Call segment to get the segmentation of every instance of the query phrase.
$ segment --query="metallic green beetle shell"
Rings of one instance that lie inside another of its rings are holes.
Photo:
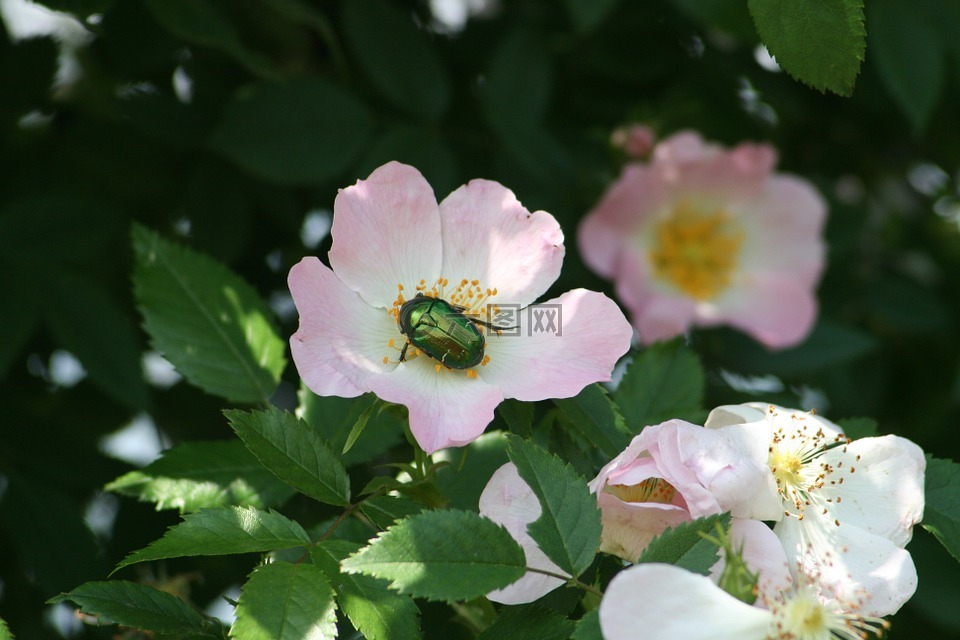
[[[419,293],[416,297],[405,302],[400,309],[398,316],[398,328],[408,339],[410,343],[424,353],[452,369],[467,369],[480,363],[484,358],[485,339],[482,333],[470,318],[443,299],[429,297]]]

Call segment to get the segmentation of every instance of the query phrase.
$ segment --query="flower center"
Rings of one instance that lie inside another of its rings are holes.
[[[651,503],[670,504],[676,494],[676,489],[668,482],[661,478],[650,478],[634,485],[611,484],[604,487],[603,491],[614,496],[623,502],[636,503]]]
[[[400,338],[389,338],[386,347],[400,355],[395,361],[388,355],[383,357],[384,364],[404,362],[426,353],[438,361],[433,365],[437,372],[460,370],[469,378],[474,379],[478,376],[475,365],[486,366],[491,358],[484,353],[485,341],[482,334],[488,327],[497,331],[489,319],[499,317],[501,309],[489,301],[498,294],[496,289],[482,288],[479,280],[462,279],[455,287],[451,287],[448,279],[441,277],[430,286],[422,279],[414,288],[417,301],[407,310],[403,306],[412,300],[406,297],[404,284],[397,284],[398,296],[387,311],[398,323]]]
[[[654,232],[654,245],[650,251],[649,256],[655,275],[667,281],[680,290],[698,300],[711,300],[730,284],[737,261],[743,238],[742,230],[737,227],[729,214],[722,210],[704,211],[685,198],[679,202],[668,217],[657,223]]]
[[[831,463],[823,454],[839,446],[845,454],[848,441],[843,435],[829,436],[815,423],[806,421],[807,414],[791,414],[789,427],[780,427],[774,432],[768,454],[768,464],[772,472],[785,507],[785,514],[803,520],[806,510],[811,508],[821,511],[820,515],[828,515],[834,502],[840,502],[840,496],[831,497],[843,482],[846,474],[854,473],[859,456]],[[772,406],[767,410],[771,418],[777,415],[777,410]],[[834,520],[838,526],[840,521]]]
[[[873,617],[864,617],[852,612],[845,612],[837,602],[823,603],[817,598],[812,588],[802,588],[786,595],[786,602],[773,604],[772,608],[773,618],[767,637],[787,640],[862,640],[871,635],[882,636],[884,630],[889,629],[889,623],[881,618]]]

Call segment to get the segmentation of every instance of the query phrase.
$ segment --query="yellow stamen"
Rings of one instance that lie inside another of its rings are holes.
[[[743,232],[725,210],[704,210],[688,200],[681,200],[666,218],[657,223],[653,235],[649,258],[656,276],[665,280],[685,293],[699,300],[712,300],[730,284],[736,267],[743,239]]]

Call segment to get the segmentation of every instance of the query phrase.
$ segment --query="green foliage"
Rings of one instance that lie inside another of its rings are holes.
[[[265,78],[275,77],[275,73],[266,59],[260,54],[245,47],[236,28],[218,11],[215,5],[207,0],[143,0],[145,6],[159,23],[173,34],[189,43],[211,48],[229,55],[251,72]]]
[[[636,562],[641,563],[655,562],[672,564],[696,573],[707,575],[718,558],[719,545],[714,541],[703,536],[716,537],[718,523],[725,528],[729,527],[730,514],[718,514],[683,523],[668,529],[653,539]]]
[[[336,606],[333,590],[324,572],[309,562],[294,564],[276,561],[257,568],[244,585],[236,609],[236,619],[230,631],[231,637],[247,640],[299,640],[304,638],[332,640],[337,637],[336,618]]]
[[[408,498],[401,496],[387,495],[383,496],[377,496],[363,501],[360,506],[362,513],[379,529],[384,530],[394,523],[407,517],[419,513],[423,510],[423,505]]]
[[[613,397],[631,433],[639,433],[644,427],[658,424],[669,419],[682,419],[699,425],[707,414],[702,407],[704,395],[705,378],[702,366],[697,356],[678,340],[652,345],[636,356],[628,367]]]
[[[940,0],[925,0],[909,8],[900,3],[885,0],[866,3],[869,51],[891,96],[917,131],[924,130],[945,85],[947,43],[942,39],[939,21],[944,21],[955,29],[960,26],[960,22],[944,11]]]
[[[263,411],[246,412],[234,410],[225,412],[231,426],[259,461],[278,477],[305,494],[321,502],[344,506],[350,504],[350,484],[345,468],[327,442],[313,429],[290,413],[274,408]]]
[[[299,524],[275,512],[266,512],[244,507],[225,507],[204,510],[185,515],[182,522],[170,528],[164,536],[141,550],[133,552],[117,565],[115,571],[135,563],[170,558],[189,556],[220,555],[271,551],[307,545],[310,541],[306,533]]]
[[[252,174],[285,185],[316,184],[343,174],[360,155],[372,137],[372,116],[364,104],[348,91],[328,81],[315,78],[302,78],[274,84],[262,84],[240,91],[227,106],[224,115],[210,138],[211,147]]]
[[[521,478],[529,485],[538,499],[542,508],[542,516],[528,526],[528,532],[547,556],[563,570],[574,576],[580,575],[593,561],[599,548],[601,531],[600,514],[596,497],[590,492],[586,482],[567,464],[533,444],[514,436],[509,439],[508,452],[511,461],[516,465]]]
[[[311,548],[311,556],[314,563],[324,571],[336,591],[337,603],[353,626],[369,640],[413,640],[421,637],[418,608],[410,597],[388,590],[386,581],[365,575],[341,572],[340,562],[360,549],[360,545],[344,541],[328,541]]]
[[[97,617],[101,623],[112,623],[172,636],[221,639],[226,637],[219,621],[203,616],[178,597],[149,585],[120,580],[112,580],[104,582],[89,582],[51,599],[49,603],[74,602],[82,613]]]
[[[506,423],[510,431],[521,437],[528,438],[532,435],[533,422],[534,416],[534,404],[511,399],[507,399],[499,405],[496,410]]]
[[[206,391],[236,402],[266,401],[276,387],[285,364],[285,345],[278,335],[272,319],[272,312],[248,284],[221,265],[204,256],[162,239],[155,233],[139,226],[133,226],[133,236],[136,265],[134,276],[134,290],[152,346],[161,353],[192,383]]]
[[[292,488],[280,480],[257,460],[239,440],[218,442],[189,442],[167,450],[160,458],[142,469],[129,472],[106,485],[104,489],[145,502],[155,503],[157,509],[177,509],[182,513],[208,508],[232,505],[263,509],[280,506],[295,492]]]
[[[3,619],[0,619],[0,640],[14,640],[14,636],[10,631],[6,623]]]
[[[571,637],[571,640],[603,640],[602,634],[599,621],[599,613],[598,609],[593,609],[585,614],[577,624],[576,630]]]
[[[397,409],[377,400],[373,394],[364,394],[354,398],[322,397],[301,386],[299,414],[306,423],[329,442],[333,452],[343,452],[341,459],[348,466],[355,463],[369,460],[380,455],[401,441],[405,422],[399,417]],[[351,447],[346,447],[350,437],[362,421],[362,427]]]
[[[525,560],[523,551],[506,530],[476,513],[452,510],[436,510],[408,517],[381,534],[369,545],[340,564],[347,573],[360,573],[389,580],[393,589],[417,597],[450,602],[477,597],[495,589],[501,588],[519,579],[524,574]]]
[[[925,505],[922,525],[938,539],[954,558],[960,561],[960,512],[960,464],[947,460],[938,459],[928,455],[925,479]]]
[[[748,0],[748,4],[762,41],[783,69],[799,80],[820,91],[830,91],[845,96],[851,95],[863,59],[866,45],[863,0],[813,0],[800,4],[784,0]]]
[[[567,10],[576,29],[581,32],[589,32],[598,26],[616,7],[620,0],[566,0]]]
[[[562,399],[557,399],[553,401],[564,413],[586,439],[610,458],[614,457],[624,449],[630,440],[630,434],[618,407],[613,402],[605,390],[598,384],[587,385],[576,397]]]
[[[554,611],[535,605],[525,605],[502,609],[500,614],[484,632],[478,636],[476,640],[495,640],[508,637],[512,640],[568,640],[576,625],[564,616]]]
[[[342,17],[346,39],[363,71],[382,96],[398,108],[415,117],[424,117],[432,121],[437,120],[446,112],[450,99],[450,87],[446,72],[437,53],[423,32],[414,25],[411,16],[385,0],[359,0],[345,4]]]

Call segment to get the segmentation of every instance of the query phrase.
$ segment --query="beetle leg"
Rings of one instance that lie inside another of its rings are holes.
[[[406,355],[407,349],[410,344],[408,340],[404,345],[400,353],[399,360],[399,362],[405,362],[406,360]]]

